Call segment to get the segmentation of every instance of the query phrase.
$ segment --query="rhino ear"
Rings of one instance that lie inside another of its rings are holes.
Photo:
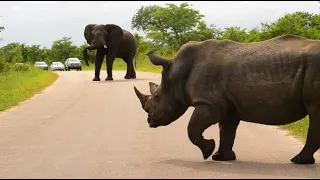
[[[155,94],[154,93],[157,89],[159,85],[155,83],[151,82],[149,82],[150,92],[151,94]]]
[[[171,61],[163,58],[157,55],[152,51],[146,54],[151,62],[153,64],[157,66],[161,65],[164,68],[162,69],[167,69],[170,64]]]

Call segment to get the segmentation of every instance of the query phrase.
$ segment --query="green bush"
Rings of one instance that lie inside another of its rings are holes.
[[[27,64],[23,63],[16,63],[14,66],[14,70],[17,71],[29,71],[30,69],[30,68]]]
[[[4,58],[0,58],[0,72],[5,72],[10,71],[11,67],[9,63],[6,62]]]

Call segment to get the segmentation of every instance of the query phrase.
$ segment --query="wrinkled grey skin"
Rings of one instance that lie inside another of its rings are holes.
[[[124,60],[127,64],[127,72],[124,78],[127,79],[136,79],[136,74],[133,65],[134,56],[136,55],[136,51],[137,47],[135,39],[131,33],[114,24],[105,24],[107,25],[99,24],[87,24],[84,31],[84,36],[87,42],[90,46],[84,49],[83,53],[85,62],[89,66],[87,54],[87,50],[97,50],[96,54],[95,67],[95,76],[93,81],[100,81],[100,71],[103,60],[106,54],[107,78],[104,80],[113,80],[112,72],[112,68],[115,58],[120,58]]]
[[[249,122],[267,125],[283,125],[297,121],[309,114],[310,122],[306,143],[301,152],[291,159],[291,162],[299,164],[312,164],[316,161],[313,156],[320,146],[320,41],[306,39],[298,36],[290,35],[286,35],[266,41],[251,43],[239,43],[227,40],[208,40],[200,42],[190,42],[182,46],[176,56],[170,62],[152,53],[147,54],[154,65],[163,65],[161,85],[149,82],[151,95],[145,95],[141,93],[134,87],[135,92],[139,99],[143,108],[148,114],[148,122],[150,127],[154,128],[168,125],[184,114],[188,107],[192,106],[195,108],[188,126],[188,135],[191,142],[202,150],[204,160],[208,158],[214,151],[215,145],[214,139],[206,140],[201,134],[212,125],[219,123],[220,133],[220,143],[218,151],[212,156],[213,160],[225,161],[237,159],[233,147],[237,128],[241,120]]]

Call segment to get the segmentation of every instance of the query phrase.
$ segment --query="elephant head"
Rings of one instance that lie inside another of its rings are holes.
[[[94,50],[102,48],[113,47],[117,46],[120,42],[123,36],[123,32],[122,28],[116,25],[112,24],[105,24],[107,25],[99,24],[87,24],[84,31],[84,36],[89,46],[84,49],[83,52],[84,59],[87,65],[88,66],[89,66],[88,59],[87,50]]]

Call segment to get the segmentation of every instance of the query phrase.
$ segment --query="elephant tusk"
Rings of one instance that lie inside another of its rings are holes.
[[[104,48],[107,49],[107,46],[105,45],[104,44]]]

